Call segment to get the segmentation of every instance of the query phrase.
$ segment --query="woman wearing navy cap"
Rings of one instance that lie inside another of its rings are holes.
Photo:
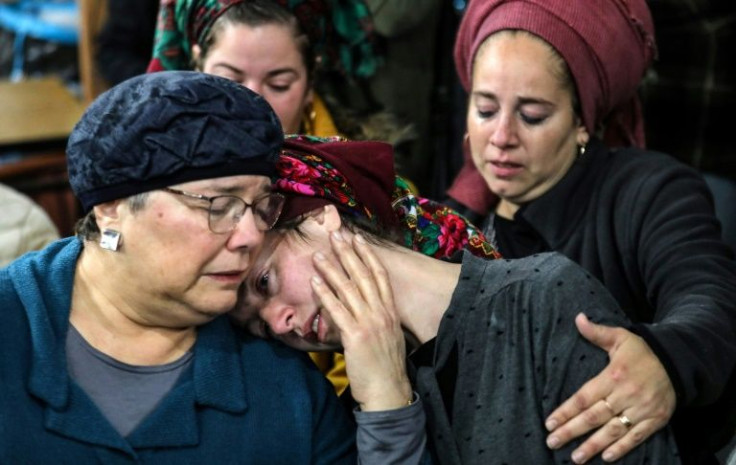
[[[284,198],[270,191],[270,181],[283,137],[277,117],[263,99],[246,88],[222,78],[195,72],[164,72],[132,78],[107,92],[91,105],[71,134],[67,150],[70,184],[88,215],[79,223],[77,236],[60,240],[41,251],[24,255],[0,272],[0,464],[216,464],[355,464],[355,430],[328,383],[305,356],[282,346],[255,340],[232,328],[226,313],[233,307],[253,254],[280,214]],[[367,455],[363,463],[386,463],[380,454]]]

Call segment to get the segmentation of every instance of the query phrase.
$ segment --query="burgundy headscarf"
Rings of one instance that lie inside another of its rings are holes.
[[[599,128],[605,126],[604,141],[611,146],[644,146],[643,118],[636,90],[656,51],[652,18],[645,0],[470,0],[457,34],[454,53],[457,72],[464,88],[470,91],[473,62],[478,49],[488,36],[500,30],[511,29],[528,31],[549,43],[566,61],[576,85],[581,105],[583,122],[591,135]],[[481,183],[485,184],[466,153],[465,165],[448,192],[454,198],[482,213],[488,205],[480,204],[477,194]]]
[[[485,239],[481,231],[452,209],[432,201],[413,195],[406,182],[394,173],[393,150],[390,144],[379,142],[358,142],[335,138],[319,138],[311,136],[287,136],[277,166],[278,177],[274,181],[274,190],[286,196],[286,202],[278,223],[280,224],[328,204],[335,205],[340,211],[401,232],[404,246],[436,258],[447,257],[464,248],[476,255],[486,258],[499,258],[498,253]]]

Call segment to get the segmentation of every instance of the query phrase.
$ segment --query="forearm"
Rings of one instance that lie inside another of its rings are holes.
[[[394,410],[365,412],[356,410],[355,416],[358,427],[357,434],[357,445],[360,465],[388,465],[395,464],[400,465],[423,464],[431,463],[426,448],[425,415],[421,400],[415,397],[415,401],[411,405]]]

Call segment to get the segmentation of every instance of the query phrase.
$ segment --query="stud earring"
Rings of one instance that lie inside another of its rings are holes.
[[[579,144],[578,147],[578,156],[581,156],[585,154],[587,144]]]
[[[119,249],[121,238],[121,233],[115,230],[111,229],[105,229],[101,232],[101,236],[99,244],[101,248],[115,252]]]

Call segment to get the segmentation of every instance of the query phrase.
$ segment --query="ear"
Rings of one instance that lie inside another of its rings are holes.
[[[198,71],[202,71],[200,64],[201,48],[198,44],[194,44],[193,46],[192,44],[191,50],[192,62],[196,64],[196,67]]]
[[[586,127],[582,124],[582,120],[576,130],[577,134],[576,135],[576,139],[577,145],[582,147],[586,146],[589,141],[590,137]]]
[[[304,108],[307,108],[313,104],[314,98],[314,90],[312,86],[310,84],[310,86],[306,93],[304,100]]]
[[[122,200],[118,199],[118,200],[111,201],[100,204],[93,207],[96,221],[98,226],[101,230],[106,228],[119,229],[120,219],[120,209],[123,204]]]
[[[337,208],[333,204],[328,204],[318,210],[313,211],[309,218],[312,219],[320,226],[328,232],[338,231],[342,225],[340,214]]]

